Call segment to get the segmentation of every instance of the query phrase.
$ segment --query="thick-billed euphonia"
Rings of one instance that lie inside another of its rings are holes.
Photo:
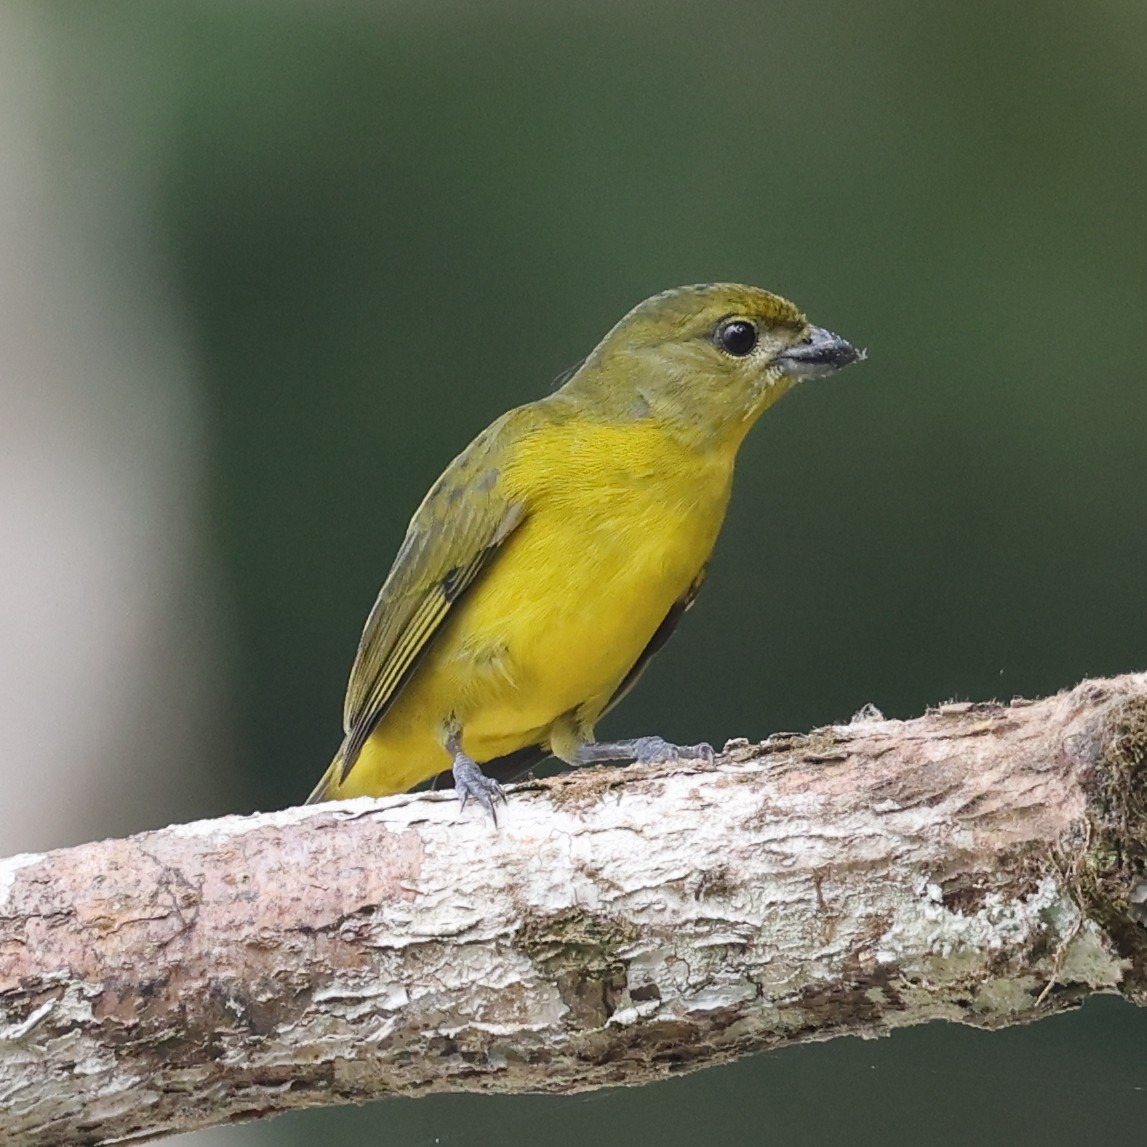
[[[864,356],[843,338],[811,324],[790,301],[756,288],[726,283],[670,289],[641,303],[620,320],[559,390],[502,415],[453,460],[419,506],[367,621],[350,676],[344,708],[344,740],[309,801],[400,792],[449,769],[463,804],[471,796],[492,813],[502,791],[494,776],[512,777],[551,753],[570,765],[619,760],[651,761],[712,755],[709,745],[675,746],[653,735],[609,743],[595,740],[596,722],[632,687],[652,654],[663,644],[701,585],[729,500],[737,450],[759,416],[801,379],[829,373]]]

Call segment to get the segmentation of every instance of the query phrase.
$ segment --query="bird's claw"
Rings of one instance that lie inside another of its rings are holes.
[[[684,747],[682,750],[683,755],[687,758],[691,757],[702,760],[705,764],[712,764],[716,756],[716,752],[713,746],[707,742],[703,742],[696,745]]]
[[[663,763],[669,761],[698,759],[710,764],[714,760],[715,752],[711,744],[703,743],[687,746],[676,745],[656,736],[637,738],[634,745],[636,762],[644,764]]]
[[[478,765],[467,758],[456,759],[452,769],[456,792],[460,802],[460,807],[463,811],[471,797],[489,813],[497,825],[496,802],[506,803],[507,799],[502,786],[495,780],[484,775]]]

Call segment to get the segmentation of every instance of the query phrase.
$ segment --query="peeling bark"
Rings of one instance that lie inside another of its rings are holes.
[[[1147,784],[1147,673],[1093,682],[1040,702],[947,705],[907,723],[862,713],[849,725],[728,746],[714,763],[585,770],[515,788],[496,831],[482,813],[439,793],[362,800],[191,824],[0,863],[0,1140],[14,1146],[132,1141],[307,1106],[440,1091],[567,1091],[641,1082],[781,1045],[843,1034],[875,1035],[938,1017],[990,1028],[1023,1022],[1073,1006],[1091,991],[1118,991],[1138,1004],[1147,1000]]]

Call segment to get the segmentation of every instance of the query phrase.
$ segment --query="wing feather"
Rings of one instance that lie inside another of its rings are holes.
[[[417,667],[447,617],[469,589],[488,568],[505,541],[525,518],[525,504],[509,499],[500,488],[492,440],[511,417],[521,421],[526,408],[520,408],[496,422],[454,460],[428,494],[411,521],[403,543],[365,625],[348,684],[344,708],[344,742],[339,783],[344,782],[367,739]]]

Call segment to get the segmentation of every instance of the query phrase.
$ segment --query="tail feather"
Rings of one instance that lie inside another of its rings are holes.
[[[303,803],[309,805],[323,802],[331,799],[335,799],[333,790],[336,786],[336,777],[342,766],[342,753],[341,748],[315,787]]]

